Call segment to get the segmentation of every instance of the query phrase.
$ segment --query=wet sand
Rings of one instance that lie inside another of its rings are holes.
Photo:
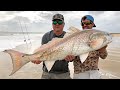
[[[118,79],[120,79],[120,48],[113,48],[115,49],[111,48],[108,48],[108,55],[106,59],[105,60],[101,59],[100,58],[99,66],[101,71],[103,75],[103,78]]]

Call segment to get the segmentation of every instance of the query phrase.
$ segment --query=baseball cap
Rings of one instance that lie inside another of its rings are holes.
[[[52,19],[52,21],[58,19],[63,21],[64,23],[64,16],[61,14],[55,14]]]
[[[81,23],[83,19],[84,21],[86,19],[92,21],[94,24],[94,18],[90,15],[86,15],[82,17],[81,21]],[[96,27],[95,23],[93,27]]]

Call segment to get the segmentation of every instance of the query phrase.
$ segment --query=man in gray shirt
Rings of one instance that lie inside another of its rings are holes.
[[[75,60],[75,56],[71,55],[67,55],[69,56],[66,56],[66,58],[62,60],[59,60],[55,61],[55,62],[50,70],[51,71],[48,71],[48,67],[47,67],[45,62],[46,62],[48,61],[44,61],[43,64],[43,73],[41,79],[71,79],[70,74],[70,72],[68,66],[70,60],[71,62],[74,58]],[[55,14],[52,19],[52,22],[53,30],[50,31],[44,34],[42,38],[42,44],[45,44],[52,40],[52,39],[56,37],[59,38],[63,38],[63,36],[64,36],[66,32],[64,31],[63,30],[65,24],[64,20],[64,16],[60,14]],[[34,61],[33,62],[33,63],[38,64],[40,64],[40,61],[38,60]]]

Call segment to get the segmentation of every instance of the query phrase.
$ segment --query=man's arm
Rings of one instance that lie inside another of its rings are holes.
[[[106,58],[108,54],[106,49],[107,47],[107,45],[105,46],[97,51],[99,51],[99,54],[100,58],[105,59]]]

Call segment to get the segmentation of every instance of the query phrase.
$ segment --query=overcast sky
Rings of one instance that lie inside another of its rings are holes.
[[[115,33],[120,33],[120,15],[120,11],[0,11],[0,32],[5,31],[12,31],[19,32],[24,31],[32,32],[30,31],[41,32],[46,32],[51,30],[52,28],[52,16],[57,13],[63,14],[65,19],[65,26],[64,30],[67,31],[67,30],[70,26],[74,26],[80,29],[81,29],[80,21],[81,21],[82,16],[87,15],[89,15],[88,14],[93,16],[95,20],[95,23],[97,27],[95,27],[95,29],[99,29],[105,31]]]

